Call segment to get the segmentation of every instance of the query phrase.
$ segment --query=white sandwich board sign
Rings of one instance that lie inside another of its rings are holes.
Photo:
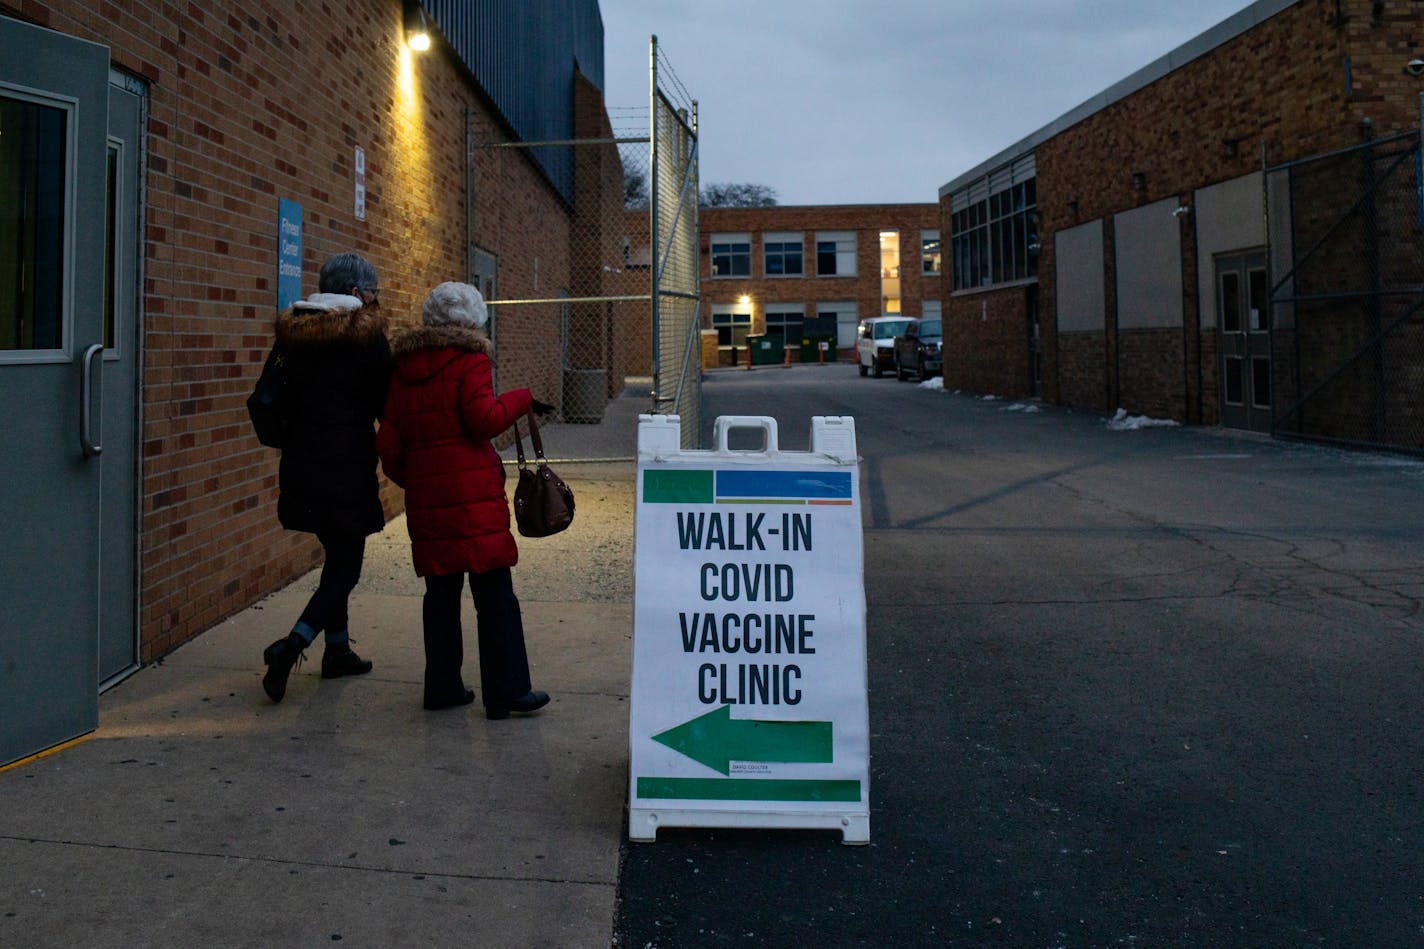
[[[774,418],[721,416],[715,422],[713,450],[681,450],[679,417],[643,415],[639,419],[632,691],[630,701],[630,840],[652,841],[660,826],[836,829],[846,844],[869,842],[869,790],[863,546],[853,417],[813,417],[810,452],[780,452]],[[764,447],[754,451],[728,449],[729,431],[760,429]]]

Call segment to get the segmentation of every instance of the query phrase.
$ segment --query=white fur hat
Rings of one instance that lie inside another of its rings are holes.
[[[477,288],[470,284],[450,281],[441,283],[430,292],[422,306],[422,322],[428,326],[454,325],[481,329],[486,326],[488,319],[487,307]]]

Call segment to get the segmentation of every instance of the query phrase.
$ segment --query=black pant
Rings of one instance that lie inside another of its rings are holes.
[[[488,708],[507,708],[510,702],[529,693],[531,687],[520,607],[512,585],[511,569],[503,568],[468,575],[476,611],[483,704]],[[460,613],[460,600],[465,574],[427,577],[423,606],[424,643],[426,656],[425,699],[428,704],[461,697],[466,689],[460,672],[463,659],[463,638]]]
[[[313,638],[317,632],[324,631],[329,634],[348,632],[348,600],[360,577],[364,556],[365,537],[353,538],[317,535],[325,551],[325,561],[318,586],[301,614],[299,623],[304,624]]]

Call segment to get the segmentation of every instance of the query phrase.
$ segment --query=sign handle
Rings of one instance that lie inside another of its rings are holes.
[[[714,428],[714,439],[717,451],[724,453],[728,452],[728,434],[735,429],[747,429],[760,430],[763,434],[763,452],[771,454],[779,452],[777,421],[771,417],[745,416],[719,416],[716,420]]]

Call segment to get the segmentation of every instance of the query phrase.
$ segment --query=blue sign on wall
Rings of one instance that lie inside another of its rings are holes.
[[[278,255],[277,306],[282,311],[302,298],[302,205],[284,198],[279,198]]]

